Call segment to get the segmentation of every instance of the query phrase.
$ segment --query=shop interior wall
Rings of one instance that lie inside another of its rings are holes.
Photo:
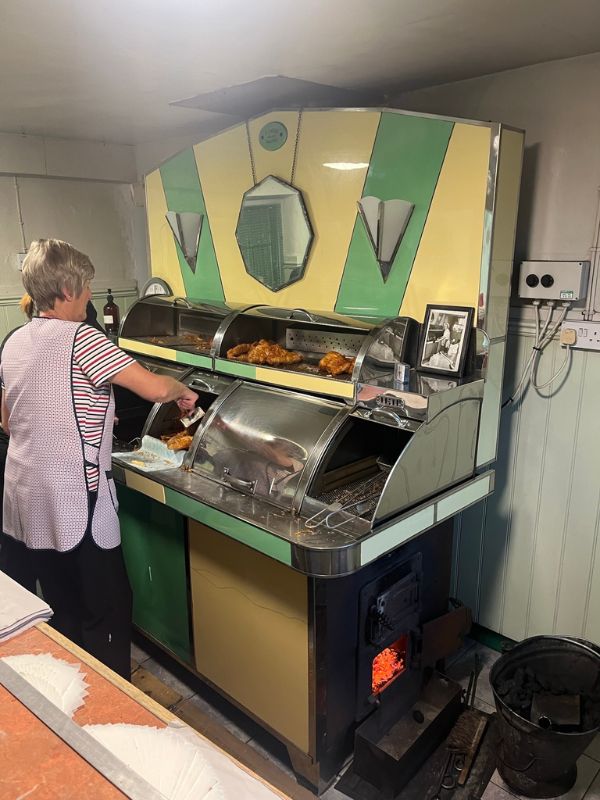
[[[521,403],[507,407],[502,416],[496,494],[463,514],[455,538],[454,594],[473,608],[477,622],[512,639],[553,632],[600,640],[600,484],[598,465],[600,439],[600,353],[575,351],[568,375],[548,392],[527,391]],[[503,122],[526,130],[526,145],[516,248],[516,265],[522,259],[597,260],[597,218],[600,176],[600,53],[584,57],[553,62],[401,95],[393,105],[412,110]],[[511,308],[506,373],[506,397],[515,384],[533,342],[533,313],[514,300]],[[564,352],[555,340],[543,355],[539,376],[549,378],[561,363]],[[570,313],[570,318],[582,318],[580,310]],[[600,308],[599,292],[592,309]]]
[[[134,147],[0,133],[0,338],[24,321],[17,304],[23,292],[18,256],[33,239],[51,237],[64,239],[89,255],[96,268],[96,276],[92,286],[96,308],[102,309],[108,287],[112,289],[122,314],[137,297],[137,287],[146,279],[147,271],[145,220],[143,193],[137,183]]]

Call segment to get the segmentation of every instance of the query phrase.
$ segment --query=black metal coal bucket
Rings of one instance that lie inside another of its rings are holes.
[[[600,725],[600,648],[586,640],[555,636],[537,636],[519,643],[496,662],[491,671],[490,678],[499,719],[498,770],[507,784],[521,795],[538,798],[556,797],[568,791],[575,782],[577,774],[576,761],[594,738]]]

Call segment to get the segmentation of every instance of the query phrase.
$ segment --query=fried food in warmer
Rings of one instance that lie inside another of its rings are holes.
[[[325,372],[334,377],[344,374],[351,374],[354,367],[355,359],[346,357],[335,351],[330,351],[319,361],[319,370]]]
[[[182,431],[172,435],[161,436],[161,440],[167,445],[168,449],[175,451],[185,450],[189,449],[193,439],[193,436],[186,431]]]
[[[257,365],[283,366],[297,364],[303,360],[301,355],[297,352],[288,350],[280,345],[266,339],[262,339],[251,344],[244,343],[235,346],[227,351],[227,357],[237,360]]]
[[[248,362],[254,364],[265,364],[270,348],[272,348],[273,344],[267,340],[263,339],[254,344],[248,353]]]
[[[245,355],[251,350],[253,345],[247,343],[243,343],[235,346],[227,350],[226,356],[231,359],[240,358],[240,356]]]
[[[271,366],[290,365],[298,363],[302,361],[302,356],[298,353],[294,351],[290,351],[277,344],[275,344],[268,348],[266,359],[266,363]]]

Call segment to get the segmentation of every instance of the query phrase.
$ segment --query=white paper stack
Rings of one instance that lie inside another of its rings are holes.
[[[80,665],[70,663],[55,657],[48,653],[26,654],[5,657],[0,659],[15,671],[49,700],[70,717],[83,705],[88,686],[84,679],[84,675],[80,671]]]
[[[22,631],[39,623],[48,621],[53,613],[50,607],[42,600],[24,588],[0,571],[0,642],[9,639]]]
[[[280,796],[234,762],[209,741],[198,735],[183,723],[176,722],[163,729],[122,723],[101,725],[86,725],[83,729],[154,787],[162,793],[166,800],[254,800],[279,800]]]

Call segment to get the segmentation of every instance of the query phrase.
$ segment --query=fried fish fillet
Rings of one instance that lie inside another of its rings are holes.
[[[237,360],[257,365],[262,365],[267,364],[273,366],[277,366],[297,364],[303,360],[301,355],[297,352],[288,350],[280,345],[271,341],[264,339],[249,344],[243,343],[231,348],[227,351],[227,357]]]
[[[302,361],[302,356],[298,353],[294,351],[290,351],[277,344],[274,344],[268,348],[266,359],[266,363],[271,366],[286,365],[290,365],[298,363]]]
[[[161,440],[165,443],[170,450],[176,451],[189,449],[193,439],[193,436],[186,431],[182,431],[172,435],[161,436]]]
[[[319,361],[319,370],[335,377],[344,374],[351,374],[354,367],[355,359],[346,357],[335,351],[330,351]]]
[[[247,343],[243,343],[235,346],[227,350],[226,357],[232,359],[239,358],[240,356],[245,355],[251,350],[253,345]]]

